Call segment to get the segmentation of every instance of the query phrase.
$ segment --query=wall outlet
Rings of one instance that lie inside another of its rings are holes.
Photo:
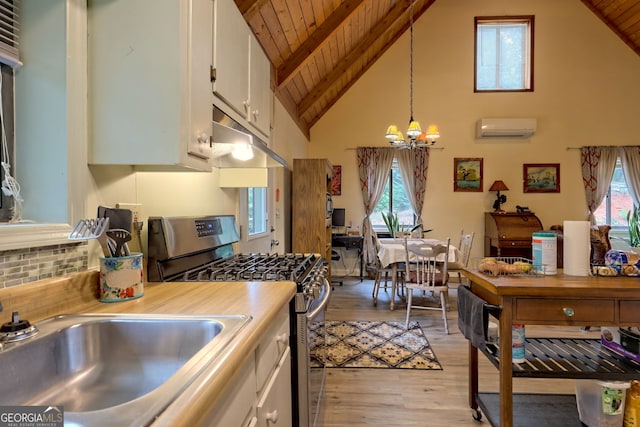
[[[143,221],[142,212],[142,204],[136,203],[118,203],[117,202],[116,207],[122,209],[127,209],[131,210],[132,214],[132,219],[134,222]]]
[[[142,230],[142,220],[142,203],[116,203],[116,208],[123,209],[129,209],[131,212],[131,232],[133,239],[127,243],[131,252],[143,252],[142,243],[140,235],[140,230]],[[140,227],[137,230],[133,223],[138,222]]]

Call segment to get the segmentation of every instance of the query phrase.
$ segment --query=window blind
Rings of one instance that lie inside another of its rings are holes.
[[[19,26],[18,15],[20,0],[0,0],[0,62],[15,68],[17,66],[22,65],[19,58],[18,40]]]

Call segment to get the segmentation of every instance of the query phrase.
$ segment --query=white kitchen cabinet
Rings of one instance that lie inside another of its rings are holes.
[[[230,107],[246,119],[249,96],[249,80],[248,82],[250,30],[233,0],[214,0],[213,64],[215,71],[215,77],[213,81],[213,92],[219,97]]]
[[[273,93],[270,86],[271,66],[270,62],[235,4],[234,0],[214,0],[213,65],[214,69],[213,90],[216,97],[238,114],[247,123],[269,140],[271,122]],[[221,109],[226,110],[222,105]]]
[[[245,427],[252,426],[257,424],[256,411],[256,389],[255,360],[251,357],[249,361],[239,370],[236,377],[232,382],[216,405],[216,409],[212,411],[210,416],[205,425],[213,427],[221,427],[232,426]]]
[[[280,360],[263,393],[259,399],[257,407],[257,427],[291,427],[292,423],[291,388],[291,353],[288,347]]]
[[[283,310],[279,314],[274,322],[262,339],[256,350],[256,371],[257,390],[260,394],[264,387],[272,375],[285,351],[289,346],[289,316],[288,312]]]
[[[291,366],[289,340],[289,312],[284,310],[279,313],[277,318],[264,337],[256,350],[256,374],[258,402],[257,407],[257,427],[291,427],[292,423],[291,378]]]
[[[259,426],[268,427],[291,427],[293,422],[292,409],[291,370],[291,359],[289,343],[289,308],[285,306],[279,313],[273,323],[267,330],[254,352],[238,371],[235,378],[211,411],[204,425],[214,427],[240,426],[245,427]]]
[[[273,95],[271,88],[271,64],[268,58],[253,35],[250,39],[250,71],[249,76],[250,80],[249,87],[249,122],[254,124],[258,129],[268,136],[270,135]]]
[[[212,112],[213,98],[210,79],[213,24],[213,0],[88,0],[88,56],[90,145],[89,163],[99,165],[132,165],[153,168],[211,170],[211,150],[209,141],[212,131]]]

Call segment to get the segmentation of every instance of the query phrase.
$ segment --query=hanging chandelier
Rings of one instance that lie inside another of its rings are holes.
[[[405,139],[402,133],[396,125],[391,125],[387,128],[386,137],[392,146],[400,148],[410,148],[422,147],[434,144],[440,135],[437,125],[432,124],[428,126],[427,130],[423,132],[418,121],[414,120],[413,113],[413,0],[410,6],[410,98],[410,116],[409,125],[407,131],[407,139]]]

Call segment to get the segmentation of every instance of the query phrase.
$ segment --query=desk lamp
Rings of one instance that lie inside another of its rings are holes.
[[[501,204],[505,203],[507,199],[506,195],[501,195],[500,192],[509,190],[507,186],[505,185],[503,181],[499,180],[493,183],[489,189],[489,191],[497,191],[497,198],[493,205],[494,212],[505,212],[500,208]]]

